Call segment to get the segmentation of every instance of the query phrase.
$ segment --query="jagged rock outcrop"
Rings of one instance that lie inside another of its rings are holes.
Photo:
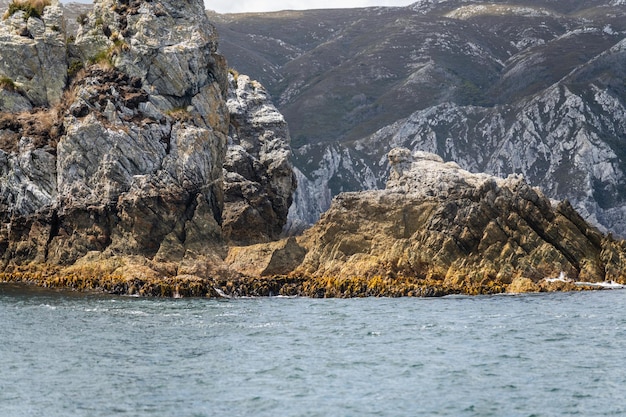
[[[58,0],[54,0],[40,12],[28,12],[17,9],[12,14],[6,13],[0,23],[0,78],[0,111],[9,111],[14,112],[27,110],[31,108],[58,104],[65,88],[67,79],[67,62],[65,28],[62,9]]]
[[[340,194],[318,223],[304,234],[299,243],[309,251],[303,261],[293,274],[312,278],[323,295],[326,285],[336,295],[357,277],[364,292],[371,287],[370,280],[384,280],[401,294],[416,290],[425,282],[442,292],[478,293],[503,291],[513,283],[511,289],[520,288],[520,283],[526,283],[536,290],[546,285],[545,278],[565,276],[574,281],[625,281],[624,244],[602,234],[582,219],[566,200],[554,205],[538,189],[530,187],[519,175],[503,179],[484,174],[473,174],[463,170],[454,162],[445,163],[436,155],[401,148],[390,151],[391,175],[385,190]]]
[[[267,92],[258,82],[250,80],[249,76],[238,75],[230,75],[230,91],[227,103],[230,114],[229,144],[224,163],[224,196],[223,230],[225,238],[235,244],[247,244],[265,242],[279,238],[285,224],[296,186],[296,180],[291,160],[290,138],[288,128],[283,116],[278,112],[272,103]]]
[[[85,67],[74,75],[64,101],[49,109],[18,117],[7,113],[0,117],[3,148],[0,152],[0,202],[2,222],[6,225],[0,233],[0,245],[5,272],[22,271],[31,262],[63,267],[80,265],[84,270],[93,265],[108,265],[113,270],[101,272],[126,278],[208,277],[226,255],[220,226],[223,203],[222,167],[227,145],[229,114],[225,100],[228,88],[225,61],[217,54],[215,31],[203,12],[203,2],[196,0],[182,3],[173,1],[152,2],[104,0],[97,2],[68,51],[74,68]],[[56,10],[58,5],[44,8],[44,18]],[[45,126],[38,130],[28,129],[37,120]],[[47,124],[40,120],[42,115],[49,116]],[[55,104],[50,100],[32,104]],[[17,72],[24,67],[17,65],[12,69]],[[65,48],[59,54],[66,57]]]
[[[248,283],[225,263],[228,241],[246,244],[276,240],[283,230],[295,185],[287,125],[262,86],[243,75],[229,82],[225,60],[217,53],[217,34],[205,15],[202,1],[155,1],[98,0],[89,15],[80,15],[77,38],[68,38],[61,52],[65,71],[58,97],[53,99],[48,86],[48,99],[35,101],[23,85],[4,81],[0,102],[0,166],[0,219],[5,227],[0,230],[0,280],[37,282],[42,285],[67,286],[83,289],[97,288],[117,293],[170,296],[215,295],[232,290],[235,281],[240,291],[267,295],[276,284],[261,287]],[[296,265],[281,266],[281,258],[274,256],[263,270],[276,273]],[[42,17],[57,16],[58,2],[43,8]],[[304,252],[283,247],[285,253],[300,260]],[[7,63],[19,81],[22,74],[18,63]]]

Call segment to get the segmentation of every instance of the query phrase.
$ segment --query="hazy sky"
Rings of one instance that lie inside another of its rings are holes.
[[[336,0],[332,1],[328,0],[310,0],[306,1],[288,0],[205,0],[206,8],[222,13],[254,12],[283,10],[290,9],[302,10],[303,9],[317,9],[362,7],[377,6],[406,6],[415,2],[417,0]],[[65,3],[69,2],[92,3],[92,0],[61,0]]]
[[[341,8],[378,6],[406,6],[415,2],[415,0],[336,0],[332,1],[328,0],[309,0],[305,1],[291,0],[240,0],[236,1],[228,0],[205,0],[206,7],[221,13],[230,13],[260,11],[273,11],[291,9],[301,10],[304,9],[318,9]]]

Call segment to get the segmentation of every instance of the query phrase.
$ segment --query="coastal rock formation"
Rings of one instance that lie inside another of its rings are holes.
[[[231,74],[229,94],[227,103],[230,114],[229,144],[224,163],[224,200],[223,229],[224,237],[229,241],[236,244],[260,243],[278,239],[286,222],[288,212],[296,186],[296,180],[291,160],[290,138],[288,128],[283,116],[278,112],[272,103],[266,90],[257,82],[244,75]]]
[[[286,121],[270,103],[268,92],[251,78],[231,72],[230,80],[224,59],[217,52],[217,35],[202,10],[202,1],[173,1],[99,0],[90,15],[80,17],[77,38],[64,43],[66,83],[57,95],[51,81],[39,94],[6,76],[0,96],[0,231],[0,281],[29,281],[44,285],[103,290],[118,293],[165,296],[305,295],[309,296],[432,295],[577,288],[575,282],[626,281],[626,244],[607,236],[583,220],[567,201],[555,204],[517,175],[502,179],[486,174],[473,174],[433,154],[395,148],[389,155],[390,177],[385,190],[340,194],[319,222],[300,237],[271,242],[282,234],[295,183]],[[370,144],[364,139],[351,148],[339,145],[323,153],[325,164],[311,187],[322,191],[336,175],[374,187],[377,178],[364,159]],[[615,172],[598,158],[598,174]],[[600,94],[596,103],[610,105],[610,97]],[[54,2],[40,13],[54,15]],[[393,136],[400,122],[384,131]],[[377,169],[384,172],[387,162],[379,160]],[[581,154],[588,142],[580,139]],[[17,68],[13,78],[21,80]]]
[[[214,268],[219,268],[226,253],[220,227],[223,204],[223,163],[227,147],[229,112],[225,101],[228,87],[225,61],[217,53],[215,31],[203,12],[203,4],[200,0],[187,2],[165,1],[156,2],[103,0],[96,3],[92,13],[86,17],[74,43],[59,51],[41,50],[39,54],[69,56],[73,70],[71,85],[54,90],[45,83],[46,100],[24,88],[24,94],[34,106],[51,105],[25,114],[10,113],[16,108],[4,108],[0,120],[0,179],[0,204],[3,226],[0,237],[4,271],[10,274],[22,270],[32,263],[61,267],[111,269],[102,273],[126,278],[209,277]],[[18,80],[30,77],[27,66],[8,63]],[[56,3],[44,8],[43,17],[56,16]],[[10,22],[16,22],[20,16],[17,12]],[[52,30],[46,22],[45,36]]]
[[[329,211],[299,241],[308,251],[303,263],[292,274],[312,278],[324,295],[325,288],[342,293],[335,284],[346,290],[346,283],[357,278],[363,279],[361,290],[366,290],[372,280],[388,280],[389,285],[397,284],[401,295],[418,289],[425,282],[443,292],[483,293],[504,291],[507,287],[518,288],[525,282],[538,291],[545,278],[564,276],[572,280],[593,282],[611,280],[622,282],[626,279],[623,242],[617,242],[601,233],[582,219],[566,200],[555,205],[537,189],[530,186],[518,175],[503,179],[485,174],[473,174],[461,169],[455,162],[444,162],[438,155],[398,148],[390,152],[391,175],[385,190],[341,194],[335,198]]]

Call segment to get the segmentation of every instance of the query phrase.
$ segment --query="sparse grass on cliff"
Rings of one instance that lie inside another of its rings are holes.
[[[235,82],[236,84],[238,79],[239,75],[239,72],[233,68],[229,68],[228,72],[232,75]]]
[[[6,152],[13,152],[17,151],[19,140],[22,137],[27,137],[31,139],[35,148],[42,148],[48,145],[55,149],[59,139],[64,132],[62,121],[63,110],[59,108],[44,108],[31,111],[18,113],[8,113],[0,112],[0,129],[4,131],[0,145],[0,149]]]
[[[166,114],[171,117],[177,121],[184,122],[189,121],[193,118],[192,117],[191,113],[188,111],[187,107],[179,107],[166,111]]]
[[[108,48],[104,50],[100,51],[93,56],[88,59],[87,63],[90,65],[98,65],[106,69],[110,69],[114,68],[113,58],[121,54],[130,50],[130,45],[124,40],[117,36],[112,38],[113,44]]]
[[[124,40],[116,33],[112,33],[111,39],[113,42],[113,46],[110,47],[108,51],[111,57],[121,54],[122,52],[126,52],[130,50],[130,45]]]
[[[73,60],[68,67],[68,78],[72,79],[73,78],[84,68],[84,64],[83,62],[78,60]]]
[[[0,89],[6,90],[9,91],[15,91],[17,87],[16,86],[15,82],[10,78],[6,76],[0,76]]]
[[[106,69],[109,69],[113,68],[113,64],[111,54],[108,49],[99,52],[93,56],[88,59],[88,65],[99,65]]]
[[[25,13],[24,20],[27,20],[31,17],[40,18],[43,13],[44,8],[51,5],[51,0],[13,0],[9,5],[8,9],[3,16],[3,19],[6,20],[14,14],[22,10]]]

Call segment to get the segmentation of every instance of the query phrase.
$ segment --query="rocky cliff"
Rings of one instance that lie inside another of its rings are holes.
[[[0,72],[1,76],[0,101],[3,110],[12,111],[23,111],[31,108],[58,104],[65,89],[67,78],[67,61],[63,13],[57,1],[55,4],[38,10],[25,7],[9,10],[4,14],[0,29],[0,42],[2,46],[2,55],[0,59]]]
[[[428,294],[536,291],[558,285],[573,289],[576,281],[595,282],[609,280],[623,282],[626,278],[626,247],[623,242],[604,235],[584,220],[567,201],[551,202],[539,189],[529,186],[521,176],[510,176],[504,179],[485,174],[474,174],[462,169],[454,162],[445,162],[437,155],[398,148],[389,153],[391,172],[386,189],[340,194],[315,226],[304,233],[297,243],[308,251],[300,263],[292,269],[291,276],[307,277],[302,292],[319,296],[390,295],[421,295]],[[280,248],[275,251],[286,255],[286,249]]]
[[[257,82],[252,80],[247,76],[234,73],[230,77],[230,89],[227,103],[230,113],[230,132],[228,148],[224,165],[224,184],[225,200],[223,228],[225,238],[232,243],[259,243],[278,239],[283,231],[296,186],[296,179],[291,160],[290,138],[288,128],[284,118],[273,105],[266,90]]]
[[[100,0],[89,15],[80,16],[77,37],[67,37],[58,1],[33,12],[22,2],[0,24],[0,49],[22,47],[22,62],[41,63],[21,67],[3,55],[0,70],[0,216],[3,226],[0,232],[1,279],[131,294],[175,296],[300,294],[309,296],[432,295],[577,288],[575,281],[625,281],[626,246],[588,224],[566,201],[556,205],[517,175],[503,179],[486,174],[473,174],[435,155],[398,148],[383,160],[377,141],[390,137],[392,143],[416,139],[408,133],[418,125],[419,113],[356,142],[323,148],[320,165],[311,157],[305,163],[318,168],[319,181],[309,180],[291,166],[287,122],[271,103],[266,89],[248,77],[227,71],[224,59],[217,52],[217,37],[199,2]],[[614,116],[613,97],[595,81],[596,90],[558,88],[544,98],[566,113],[570,124],[550,124],[554,142],[531,141],[526,148],[532,158],[520,159],[528,167],[545,155],[571,155],[571,170],[561,174],[572,177],[585,158],[593,157],[597,166],[590,179],[610,177],[618,165],[602,163],[612,149],[619,160],[618,145],[598,154],[600,136],[573,111],[579,94],[594,90],[594,114],[607,113],[601,121],[607,128]],[[340,194],[318,224],[299,237],[275,241],[288,225],[286,217],[297,179],[320,189],[318,208],[332,200],[327,188],[363,183],[373,187],[388,165],[390,176],[385,190]],[[594,79],[602,64],[570,74],[573,80]],[[529,100],[528,113],[545,111],[547,105]],[[560,139],[573,129],[580,133],[574,145]],[[597,59],[610,67],[616,57],[608,53]],[[481,107],[450,105],[452,109],[487,111]],[[436,133],[440,119],[428,117]],[[44,54],[58,54],[47,64]],[[515,149],[501,148],[502,158]],[[368,163],[373,154],[378,157],[376,166]],[[319,148],[308,146],[306,152],[317,152]],[[331,177],[346,180],[333,185]]]
[[[240,242],[266,240],[280,235],[295,184],[291,167],[286,123],[271,105],[261,86],[242,76],[230,95],[226,62],[217,52],[217,34],[206,16],[202,2],[100,0],[90,14],[81,16],[77,37],[67,36],[59,2],[48,3],[37,16],[20,9],[0,23],[0,38],[2,87],[0,105],[0,214],[4,226],[0,234],[3,279],[40,281],[51,285],[92,286],[123,292],[172,295],[176,284],[180,291],[201,295],[213,292],[212,277],[233,277],[221,260],[227,255],[225,237]],[[258,219],[234,209],[245,198],[255,208],[269,206]],[[249,228],[254,218],[260,228],[241,232],[237,227]]]

